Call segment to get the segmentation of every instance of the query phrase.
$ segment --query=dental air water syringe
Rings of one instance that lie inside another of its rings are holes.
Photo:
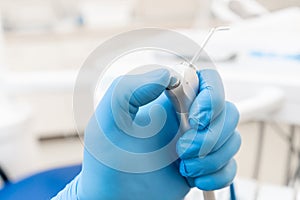
[[[228,30],[230,27],[216,27],[211,29],[209,33],[203,42],[198,50],[194,55],[190,62],[185,62],[181,65],[185,68],[183,77],[179,75],[172,75],[171,80],[166,92],[167,95],[170,99],[174,106],[180,121],[180,132],[183,133],[191,128],[188,121],[188,117],[189,109],[197,94],[199,88],[199,84],[198,77],[196,73],[197,68],[195,65],[200,56],[202,51],[212,36],[216,31]],[[215,195],[213,191],[203,191],[204,200],[216,200]]]

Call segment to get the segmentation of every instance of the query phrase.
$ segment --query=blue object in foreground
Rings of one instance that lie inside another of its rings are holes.
[[[73,179],[81,170],[81,165],[77,165],[73,166],[54,169],[38,173],[23,179],[19,181],[14,183],[10,183],[6,184],[4,188],[0,190],[0,200],[15,200],[28,199],[33,200],[50,199],[54,196],[61,190],[65,187],[65,185]]]
[[[234,184],[233,182],[230,186],[230,200],[236,200],[236,196]]]

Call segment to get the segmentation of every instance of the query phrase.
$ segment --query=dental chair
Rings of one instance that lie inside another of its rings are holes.
[[[50,199],[53,197],[61,190],[79,173],[81,169],[81,165],[73,165],[73,166],[58,168],[45,171],[29,176],[21,180],[13,182],[9,180],[4,171],[0,169],[0,176],[5,184],[1,190],[0,188],[0,200],[17,200],[26,199],[35,200]]]

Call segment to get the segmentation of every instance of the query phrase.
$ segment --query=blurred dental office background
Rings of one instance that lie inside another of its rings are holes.
[[[121,32],[144,27],[156,27],[172,29],[185,34],[200,44],[211,27],[224,25],[232,27],[230,31],[215,34],[208,44],[205,50],[214,62],[224,81],[227,99],[235,102],[241,113],[241,120],[239,126],[243,141],[241,149],[237,156],[238,166],[237,187],[243,199],[254,199],[258,195],[260,199],[297,199],[300,174],[299,128],[300,120],[300,0],[278,1],[274,0],[115,0],[0,0],[0,166],[11,181],[16,181],[34,173],[57,167],[79,164],[82,159],[83,145],[79,138],[73,119],[72,101],[73,89],[78,71],[89,54],[105,40]],[[79,131],[82,135],[84,127],[79,127]]]

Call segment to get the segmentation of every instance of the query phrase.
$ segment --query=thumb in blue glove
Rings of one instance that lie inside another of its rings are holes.
[[[164,69],[159,69],[144,74],[123,76],[114,81],[99,104],[85,131],[85,148],[82,172],[78,176],[70,185],[55,198],[68,199],[119,199],[123,200],[142,199],[147,200],[160,199],[169,200],[183,199],[190,189],[185,179],[180,173],[178,169],[176,149],[177,138],[174,139],[178,129],[178,121],[172,105],[163,92],[170,82],[170,74],[168,70]]]

